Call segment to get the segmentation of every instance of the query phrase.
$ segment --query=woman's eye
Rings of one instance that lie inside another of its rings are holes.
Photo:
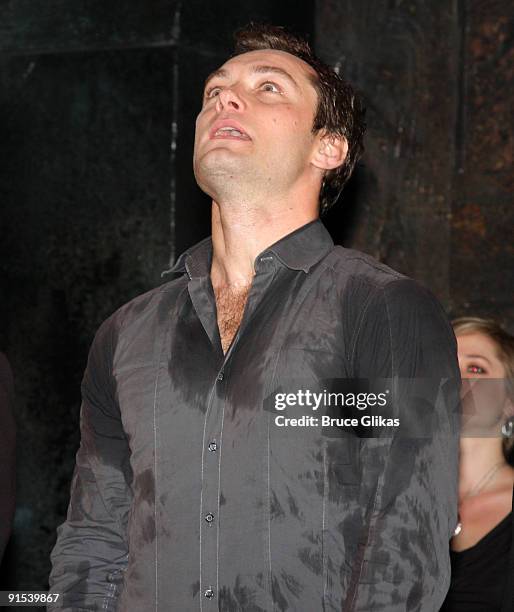
[[[467,366],[467,372],[471,374],[486,374],[486,371],[481,367],[477,365],[471,364]]]

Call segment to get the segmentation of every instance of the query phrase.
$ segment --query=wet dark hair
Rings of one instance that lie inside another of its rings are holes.
[[[261,50],[278,50],[292,54],[307,63],[316,73],[312,80],[318,95],[318,103],[312,129],[313,133],[323,130],[328,134],[345,137],[348,145],[347,157],[342,165],[325,173],[320,193],[320,213],[324,214],[337,200],[345,184],[351,175],[356,163],[364,152],[363,137],[366,126],[364,121],[365,111],[360,97],[348,82],[332,68],[316,57],[306,40],[278,26],[252,23],[235,32],[235,47],[232,57],[252,51]]]

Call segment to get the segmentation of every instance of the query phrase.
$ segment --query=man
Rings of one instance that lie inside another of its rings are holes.
[[[291,391],[291,378],[318,388],[322,380],[390,378],[395,403],[399,378],[458,378],[454,339],[439,304],[415,283],[362,254],[335,247],[317,216],[337,195],[362,151],[363,114],[350,86],[313,56],[307,44],[277,28],[254,26],[239,33],[235,55],[207,78],[203,103],[196,125],[194,169],[199,186],[212,197],[212,235],[180,256],[168,283],[127,304],[102,325],[93,343],[83,383],[82,432],[67,521],[61,526],[53,554],[52,591],[64,593],[65,609],[209,611],[438,610],[449,584],[448,539],[456,523],[456,436],[444,431],[445,415],[437,413],[439,427],[422,443],[393,436],[358,437],[339,427],[283,427],[271,400],[281,390]]]

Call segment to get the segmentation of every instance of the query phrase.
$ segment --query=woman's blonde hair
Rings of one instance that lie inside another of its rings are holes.
[[[452,321],[453,328],[456,335],[461,335],[469,333],[481,333],[489,337],[496,345],[498,359],[502,362],[505,370],[505,385],[507,395],[514,405],[514,337],[505,330],[494,320],[475,317],[460,317]],[[503,449],[505,457],[512,462],[513,458],[512,453],[514,446],[514,434],[509,437],[503,437]]]

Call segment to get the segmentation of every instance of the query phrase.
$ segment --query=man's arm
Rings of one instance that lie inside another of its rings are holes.
[[[392,282],[373,296],[367,305],[356,338],[353,363],[358,378],[383,378],[391,380],[389,415],[400,418],[400,426],[374,432],[378,436],[361,439],[362,481],[361,485],[364,522],[343,611],[348,612],[374,612],[437,611],[444,599],[450,580],[449,539],[456,523],[458,466],[458,428],[455,422],[455,412],[458,408],[460,380],[454,336],[442,309],[432,295],[412,281],[406,279]]]
[[[57,541],[51,555],[52,567],[49,581],[52,592],[63,593],[62,607],[68,610],[115,610],[124,571],[127,565],[128,551],[126,532],[128,514],[132,498],[128,443],[122,425],[112,370],[113,348],[117,338],[112,317],[102,325],[94,339],[82,384],[81,437],[71,488],[71,497],[66,520],[58,529]]]

